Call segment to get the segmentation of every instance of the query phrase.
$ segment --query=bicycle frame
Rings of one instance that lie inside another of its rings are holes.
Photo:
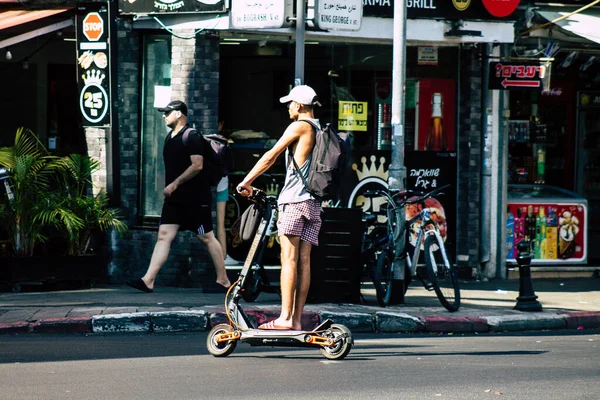
[[[410,253],[407,250],[406,257],[406,262],[409,268],[411,276],[415,276],[421,249],[421,243],[423,243],[426,236],[431,235],[435,235],[442,244],[443,240],[436,222],[431,219],[430,208],[423,208],[421,212],[410,220],[406,222],[403,230],[404,234],[408,234],[410,226],[417,221],[420,221],[415,248],[411,257]],[[444,245],[440,250],[445,263],[448,264],[448,260]],[[406,236],[406,244],[409,245],[409,238]]]

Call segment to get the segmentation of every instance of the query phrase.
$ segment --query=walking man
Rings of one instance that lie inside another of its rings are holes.
[[[321,106],[314,91],[310,86],[302,85],[293,88],[288,95],[280,98],[280,102],[287,104],[289,116],[293,121],[288,127],[272,149],[266,152],[238,186],[237,191],[244,196],[252,195],[252,184],[254,180],[269,169],[274,163],[279,155],[287,149],[286,156],[287,168],[284,186],[278,198],[278,219],[277,226],[281,248],[281,290],[282,304],[279,318],[261,325],[258,329],[302,330],[301,318],[310,284],[310,259],[311,247],[318,244],[318,236],[321,225],[321,204],[307,192],[302,179],[296,172],[293,164],[290,160],[293,156],[301,172],[307,179],[312,159],[312,152],[315,142],[315,130],[307,120],[311,120],[318,125],[318,121],[314,117],[313,106]]]
[[[166,107],[157,109],[163,113],[166,125],[171,129],[165,140],[163,155],[165,167],[165,180],[166,186],[163,192],[165,198],[160,219],[158,236],[147,272],[142,278],[128,280],[127,285],[144,292],[152,292],[159,271],[167,260],[172,242],[179,230],[189,230],[195,233],[197,237],[206,247],[215,267],[217,288],[227,289],[230,285],[225,269],[223,251],[213,232],[211,209],[212,198],[208,179],[203,172],[204,158],[204,140],[196,130],[190,131],[184,144],[183,133],[189,128],[187,121],[188,108],[183,101],[172,101]]]

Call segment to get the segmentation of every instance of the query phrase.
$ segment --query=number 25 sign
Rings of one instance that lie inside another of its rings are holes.
[[[80,93],[80,108],[83,115],[90,123],[97,123],[103,120],[107,113],[108,109],[108,95],[106,91],[102,86],[102,80],[106,77],[99,70],[92,70],[83,75],[83,79],[85,84]]]

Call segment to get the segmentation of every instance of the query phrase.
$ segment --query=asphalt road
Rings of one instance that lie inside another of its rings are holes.
[[[237,397],[247,399],[462,399],[598,399],[600,388],[600,334],[592,332],[558,335],[554,332],[550,335],[409,336],[393,335],[355,335],[355,347],[344,361],[325,360],[316,350],[256,347],[240,344],[231,356],[218,359],[209,355],[205,347],[206,333],[191,334],[129,335],[0,335],[0,399],[212,399]]]

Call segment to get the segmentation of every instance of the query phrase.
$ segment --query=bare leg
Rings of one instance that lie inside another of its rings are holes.
[[[299,257],[297,269],[297,279],[292,320],[293,325],[297,330],[301,330],[301,317],[308,293],[310,285],[310,257],[312,246],[310,243],[301,241],[299,247]]]
[[[280,236],[281,254],[281,264],[282,262],[280,283],[282,302],[280,317],[273,322],[278,327],[286,327],[292,329],[300,329],[300,325],[294,325],[293,317],[294,307],[294,301],[297,288],[298,276],[298,269],[297,267],[300,243],[299,236],[284,235]]]
[[[164,224],[159,226],[158,237],[153,252],[149,267],[145,275],[141,278],[149,289],[153,289],[155,280],[161,268],[167,260],[169,253],[171,244],[179,229],[179,225],[173,224]]]
[[[226,246],[226,239],[225,222],[226,202],[216,202],[217,220],[217,237],[220,244],[222,248],[223,258],[225,259],[227,255]]]
[[[223,254],[221,246],[219,242],[215,237],[212,231],[201,235],[199,233],[197,237],[206,247],[212,260],[215,267],[217,277],[216,282],[221,285],[228,288],[231,284],[227,276],[225,267]]]

